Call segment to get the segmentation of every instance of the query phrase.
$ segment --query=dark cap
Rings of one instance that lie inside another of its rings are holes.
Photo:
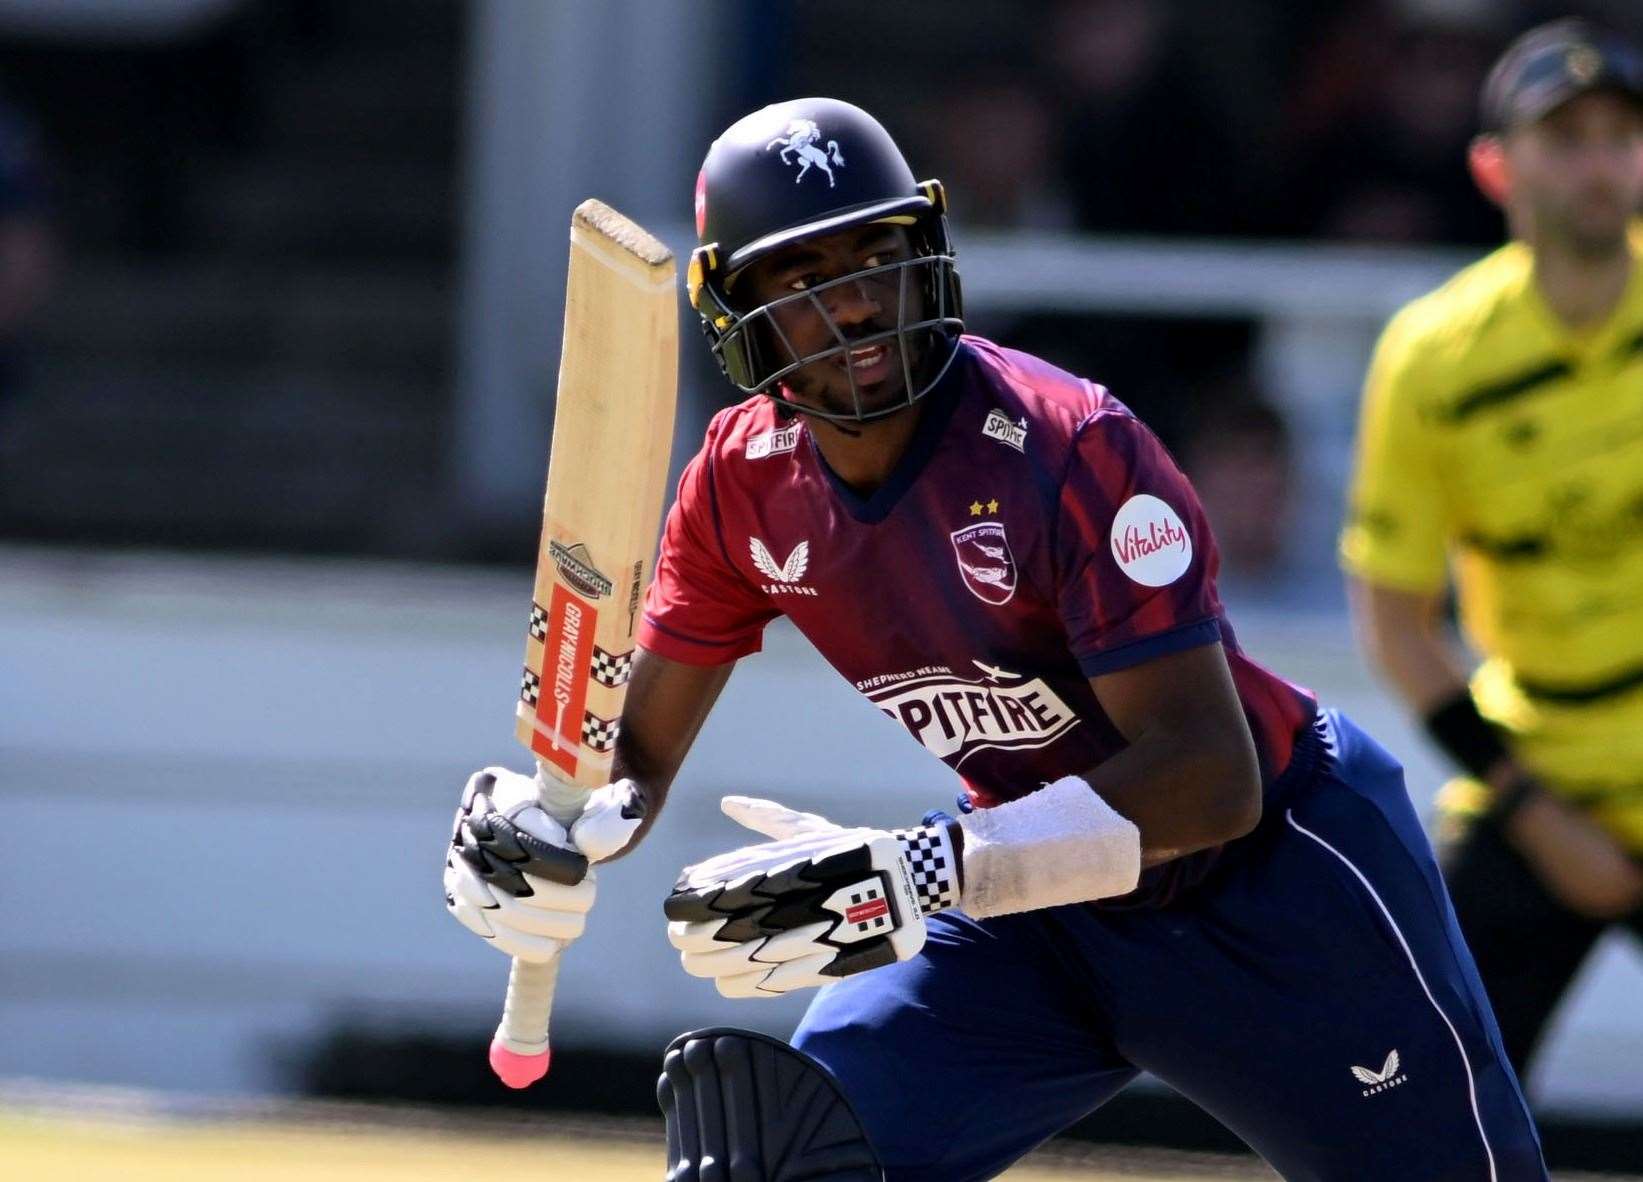
[[[1579,94],[1600,90],[1618,91],[1643,104],[1643,52],[1616,33],[1575,17],[1544,24],[1521,35],[1508,47],[1490,71],[1483,88],[1481,104],[1483,125],[1487,131],[1499,132],[1538,120]]]

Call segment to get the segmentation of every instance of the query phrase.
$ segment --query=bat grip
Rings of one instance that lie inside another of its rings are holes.
[[[512,961],[502,1018],[491,1044],[489,1059],[494,1072],[511,1088],[524,1088],[547,1073],[550,1058],[548,1030],[561,953],[545,962]],[[567,828],[581,814],[591,790],[561,780],[539,764],[536,782],[539,800],[544,810]]]
[[[592,789],[564,781],[552,773],[539,761],[536,779],[536,785],[539,802],[545,811],[568,830],[570,826],[581,814],[591,794]]]

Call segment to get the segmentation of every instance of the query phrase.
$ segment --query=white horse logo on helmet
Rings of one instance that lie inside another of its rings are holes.
[[[842,167],[845,162],[836,140],[828,140],[825,152],[815,145],[821,140],[821,132],[814,120],[796,119],[789,122],[785,137],[777,137],[767,144],[765,151],[782,144],[779,155],[784,164],[793,164],[795,156],[800,166],[794,182],[799,183],[812,166],[818,167],[827,175],[829,186],[834,187],[833,165]]]

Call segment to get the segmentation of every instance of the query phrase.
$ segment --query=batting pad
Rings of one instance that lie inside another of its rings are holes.
[[[656,1094],[666,1123],[668,1182],[884,1182],[883,1168],[849,1102],[824,1067],[808,1055],[770,1036],[732,1028],[709,1028],[680,1035],[667,1047]]]

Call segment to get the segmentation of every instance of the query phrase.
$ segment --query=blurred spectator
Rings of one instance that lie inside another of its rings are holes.
[[[1204,76],[1193,70],[1171,35],[1175,9],[1152,0],[1067,0],[1054,6],[1047,22],[1047,58],[1063,116],[1062,165],[1079,228],[1099,233],[1212,235],[1243,232],[1247,227],[1246,202],[1229,129],[1218,113]]]
[[[37,133],[22,113],[0,99],[0,435],[4,434],[7,407],[15,400],[21,383],[28,322],[49,288],[54,264],[54,237],[48,221],[46,185]]]
[[[62,153],[54,168],[61,181],[61,216],[81,245],[172,255],[193,246],[197,230],[189,192],[213,159],[249,146],[256,135],[254,48],[266,28],[278,22],[298,29],[309,4],[278,6],[266,0],[150,0],[140,3],[70,0],[54,3],[0,0],[0,70],[18,92],[34,97],[40,122]]]
[[[1258,579],[1277,572],[1289,526],[1292,487],[1291,442],[1286,422],[1279,412],[1241,381],[1203,397],[1204,409],[1193,418],[1181,450],[1181,466],[1198,491],[1221,551],[1224,571],[1234,578]]]
[[[1463,166],[1464,150],[1475,128],[1477,92],[1490,60],[1493,39],[1485,20],[1437,13],[1408,13],[1399,24],[1389,24],[1383,11],[1373,8],[1348,12],[1315,49],[1316,60],[1304,69],[1292,122],[1300,138],[1293,149],[1291,182],[1284,187],[1292,213],[1274,228],[1305,235],[1362,241],[1490,243],[1500,235],[1499,215],[1477,191]],[[1362,85],[1343,90],[1342,77]]]
[[[1057,141],[1058,123],[1044,94],[1018,74],[999,72],[970,79],[966,87],[923,115],[931,174],[944,180],[957,221],[969,225],[1058,228],[1070,225],[1072,216],[1058,179]]]

